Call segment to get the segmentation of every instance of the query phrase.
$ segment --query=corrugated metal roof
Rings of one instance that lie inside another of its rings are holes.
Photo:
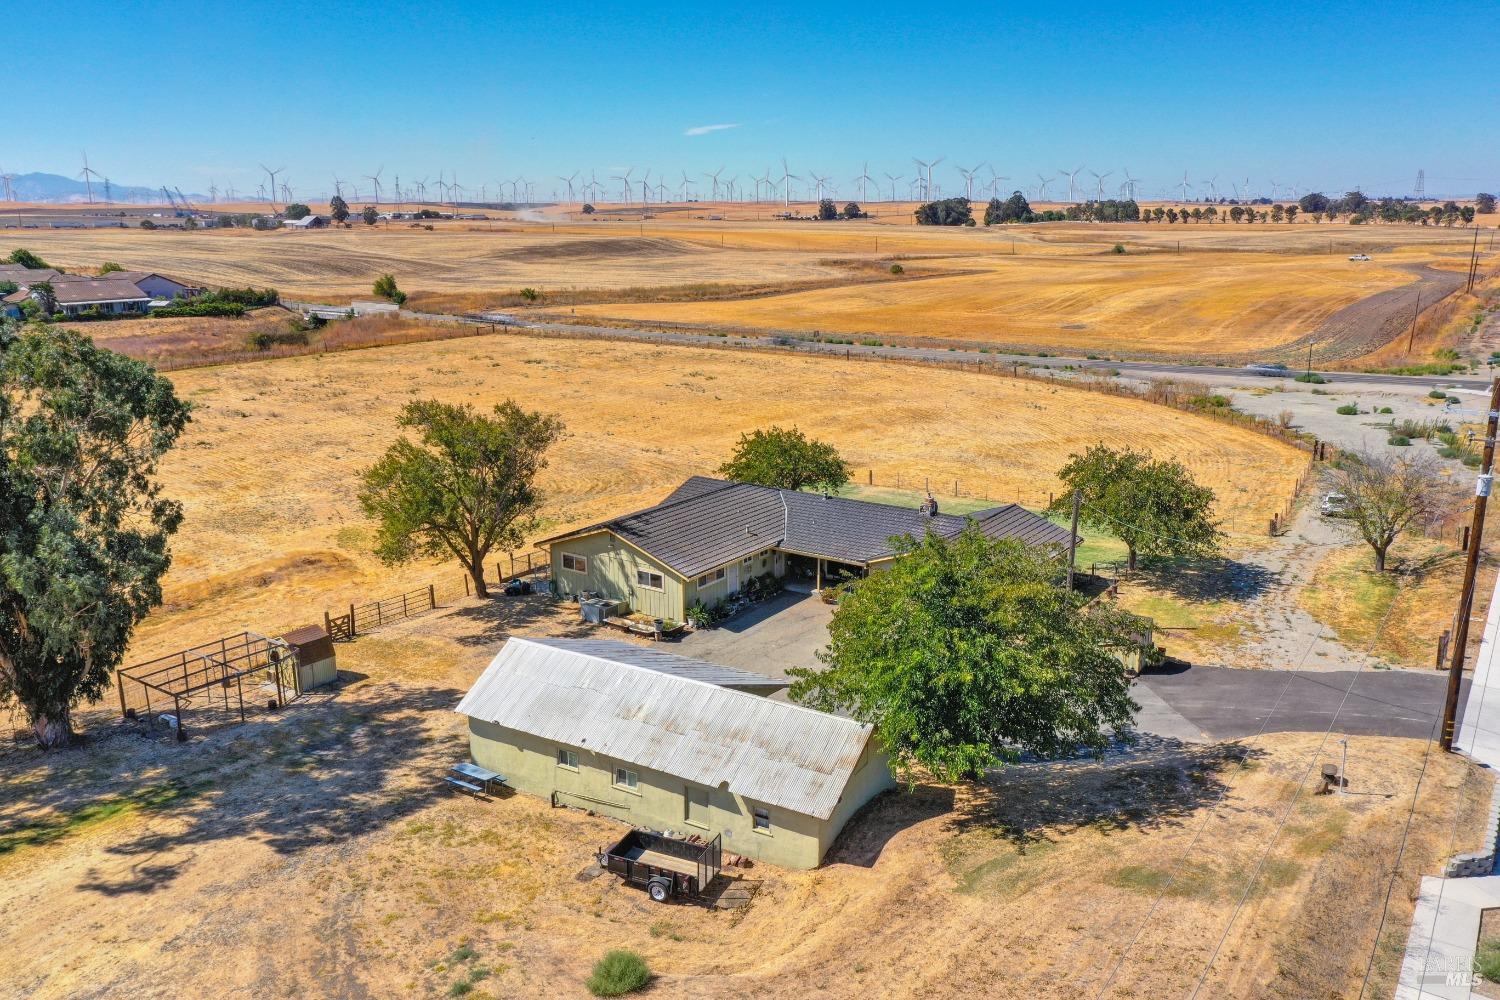
[[[553,648],[614,661],[751,693],[770,693],[788,686],[786,682],[738,668],[674,654],[660,649],[612,639],[582,639],[549,638],[527,640]]]
[[[731,792],[761,803],[826,820],[833,813],[869,740],[872,728],[850,720],[651,668],[561,647],[548,641],[511,637],[455,709],[460,714],[710,787],[726,785]]]
[[[964,516],[941,514],[929,517],[920,510],[843,497],[835,497],[693,476],[658,505],[545,540],[542,544],[607,528],[685,576],[692,577],[763,548],[776,547],[859,565],[892,556],[891,538],[906,535],[920,538],[929,530],[944,537],[956,536],[972,519],[991,538],[1016,538],[1033,545],[1067,545],[1068,531],[1014,503]]]

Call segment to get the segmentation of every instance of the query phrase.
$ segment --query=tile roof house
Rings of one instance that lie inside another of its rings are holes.
[[[815,868],[845,823],[871,798],[895,784],[884,752],[867,724],[754,694],[737,686],[759,676],[620,642],[511,637],[455,708],[469,723],[471,753],[475,762],[505,776],[510,787],[564,805],[580,806],[640,826],[723,837],[724,849],[790,868]]]
[[[553,583],[560,597],[575,597],[586,592],[628,604],[631,609],[664,619],[683,620],[687,608],[699,602],[711,606],[737,591],[752,576],[807,578],[818,588],[831,572],[857,576],[886,567],[897,555],[891,539],[907,535],[919,538],[928,532],[951,538],[972,523],[989,538],[1013,538],[1035,546],[1066,547],[1070,533],[1046,519],[1012,503],[960,516],[871,502],[693,476],[657,505],[549,538]]]

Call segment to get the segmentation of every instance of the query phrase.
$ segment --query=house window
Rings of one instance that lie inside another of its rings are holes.
[[[578,761],[576,753],[572,750],[564,748],[558,748],[557,753],[557,764],[562,767],[577,770],[578,766]]]
[[[587,573],[587,561],[586,557],[581,556],[568,553],[562,553],[562,567],[566,570],[579,573]]]
[[[699,577],[696,584],[700,587],[707,586],[712,580],[712,574],[706,574]]]
[[[723,580],[727,574],[725,568],[721,568],[716,570],[713,578],[715,582]]]
[[[708,812],[709,804],[709,790],[688,785],[685,789],[685,822],[694,825],[707,828],[709,820]]]
[[[635,772],[622,767],[616,767],[614,784],[617,787],[628,789],[633,791],[638,788],[638,774]]]
[[[664,589],[664,578],[662,574],[653,572],[646,570],[637,570],[637,585],[646,589],[659,590]]]
[[[758,832],[769,834],[771,831],[771,822],[768,810],[761,808],[755,808],[753,811],[753,829]]]

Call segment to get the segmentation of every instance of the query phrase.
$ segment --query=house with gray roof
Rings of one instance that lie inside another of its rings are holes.
[[[846,822],[873,797],[895,785],[887,757],[869,725],[752,693],[746,686],[767,683],[757,675],[620,642],[511,637],[454,709],[468,720],[471,754],[475,762],[504,776],[508,786],[564,806],[580,807],[650,829],[722,838],[725,850],[789,868],[816,868]]]
[[[788,586],[820,589],[831,580],[857,577],[888,567],[898,555],[892,539],[933,533],[950,539],[972,523],[987,537],[1016,539],[1033,546],[1065,548],[1070,534],[1049,520],[1012,503],[960,516],[938,513],[935,502],[918,509],[693,476],[656,505],[547,539],[555,592],[566,599],[591,594],[616,601],[653,617],[680,621],[697,602],[710,607],[738,592],[753,577],[769,574],[786,580]]]

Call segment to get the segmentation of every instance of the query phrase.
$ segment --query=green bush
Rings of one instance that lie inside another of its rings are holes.
[[[382,274],[373,284],[373,293],[398,305],[404,304],[407,298],[406,294],[398,288],[394,276],[390,274]]]
[[[1355,415],[1359,413],[1358,405],[1352,404],[1343,404],[1336,408],[1336,413],[1343,415]]]
[[[1388,440],[1388,444],[1394,446],[1399,446],[1403,447],[1412,445],[1411,439],[1403,435],[1392,435]]]
[[[199,299],[187,301],[181,304],[161,308],[152,312],[153,316],[168,318],[187,317],[242,317],[246,311],[245,306],[237,302],[223,301],[206,296]]]
[[[1434,399],[1446,399],[1447,395],[1446,391],[1438,389],[1429,390],[1428,397]]]
[[[1125,246],[1119,242],[1113,245],[1112,253],[1119,255],[1123,255],[1127,252]]]
[[[1391,407],[1381,407],[1378,411],[1382,415],[1394,413]]]
[[[890,273],[894,275],[899,275],[904,273],[904,269],[902,265],[898,263],[893,263],[890,267]]]
[[[1474,971],[1483,976],[1485,980],[1492,983],[1500,981],[1500,938],[1486,938],[1480,942],[1474,959]]]
[[[594,967],[585,985],[595,997],[617,997],[640,990],[650,982],[652,976],[644,959],[635,952],[622,949],[608,951]]]
[[[1318,384],[1324,384],[1328,380],[1318,373],[1314,372],[1305,372],[1294,377],[1294,381],[1305,383]]]
[[[526,287],[520,290],[520,296],[528,302],[535,302],[541,299],[541,293],[533,287]]]
[[[282,331],[267,330],[263,331],[256,331],[248,335],[246,339],[247,346],[258,351],[266,351],[276,346],[295,345],[306,345],[309,341],[307,332],[295,326]]]
[[[258,289],[246,287],[244,288],[221,288],[198,298],[195,302],[214,301],[238,303],[246,308],[273,306],[279,304],[279,292],[272,288]]]

